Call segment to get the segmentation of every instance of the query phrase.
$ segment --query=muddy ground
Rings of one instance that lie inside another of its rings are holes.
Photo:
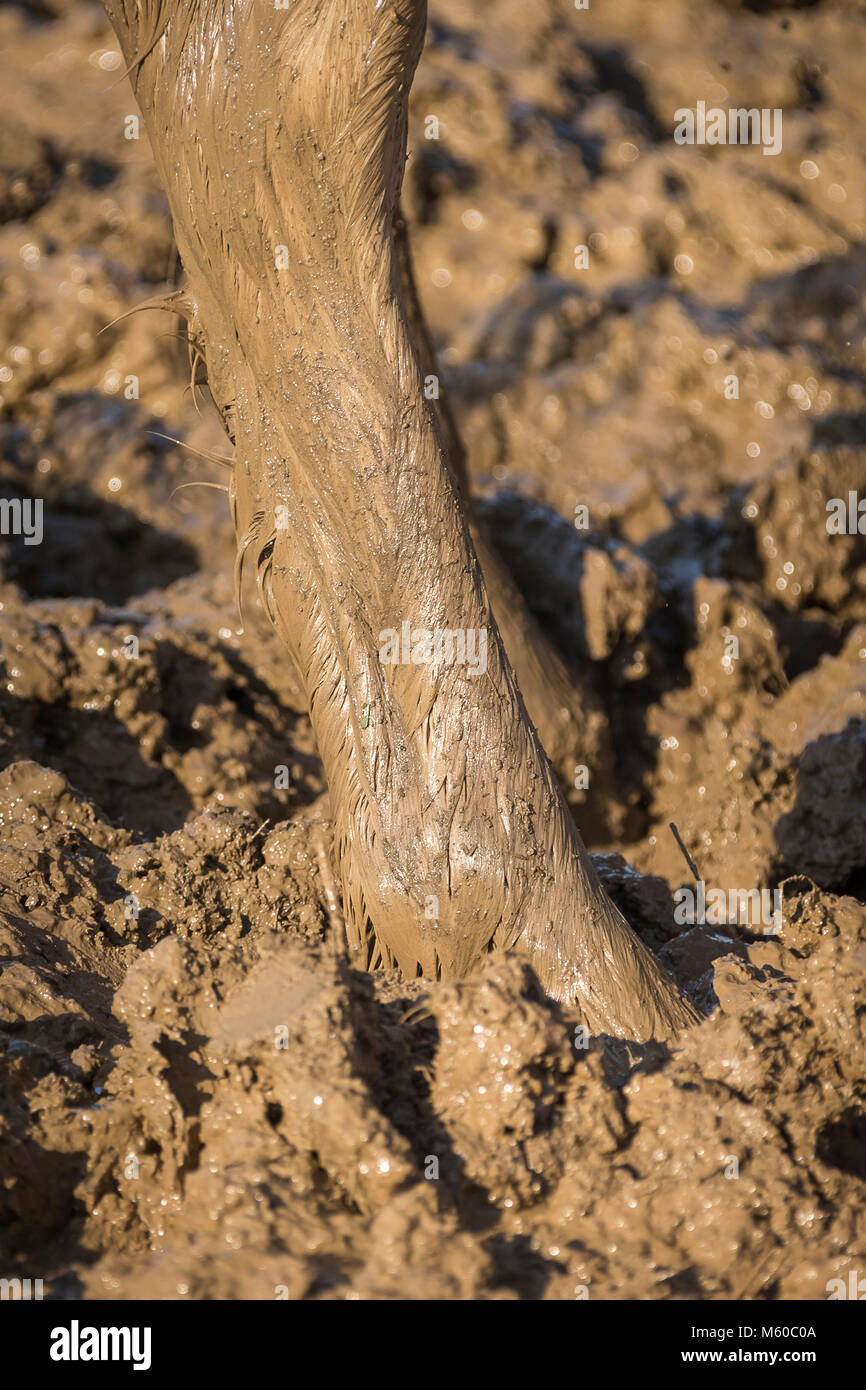
[[[3,498],[44,499],[44,539],[0,539],[0,1059],[0,1275],[40,1278],[59,1298],[827,1298],[828,1280],[866,1268],[866,536],[827,533],[827,500],[866,495],[864,5],[621,0],[577,12],[569,0],[432,0],[429,42],[414,89],[406,194],[421,293],[441,351],[442,388],[457,415],[491,531],[535,611],[570,662],[602,692],[614,732],[626,832],[618,843],[592,845],[609,891],[707,1017],[671,1053],[583,1038],[579,1017],[550,1003],[520,959],[494,957],[469,981],[435,984],[352,970],[334,930],[327,793],[298,684],[251,600],[242,636],[232,597],[233,538],[224,495],[186,482],[223,483],[227,444],[170,313],[117,318],[182,278],[144,133],[129,139],[135,107],[99,6],[38,0],[0,8],[4,114],[0,136],[0,446]],[[675,145],[673,112],[701,101],[784,110],[783,150]],[[780,931],[676,922],[674,892],[692,881],[671,820],[708,888],[780,890]]]

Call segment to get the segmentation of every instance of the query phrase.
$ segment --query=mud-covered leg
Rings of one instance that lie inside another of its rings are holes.
[[[638,1039],[671,1036],[694,1014],[600,888],[523,702],[494,617],[439,423],[426,400],[394,246],[393,223],[405,155],[407,97],[425,31],[424,0],[295,0],[285,11],[251,0],[105,0],[125,52],[171,208],[194,318],[203,336],[212,391],[237,443],[232,497],[241,555],[256,563],[266,608],[302,676],[332,799],[347,928],[357,949],[413,973],[462,977],[490,946],[525,950],[550,993],[579,1003],[593,1028]]]

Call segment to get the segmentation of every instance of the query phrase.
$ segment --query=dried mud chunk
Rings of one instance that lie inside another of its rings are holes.
[[[608,659],[622,642],[632,640],[640,634],[658,600],[657,584],[650,566],[626,544],[597,534],[582,533],[549,508],[506,492],[478,506],[491,536],[534,611],[551,624],[565,647],[597,661]]]
[[[0,772],[0,828],[9,828],[12,824],[28,825],[35,831],[45,831],[49,825],[79,830],[96,844],[105,845],[124,842],[127,835],[106,825],[100,809],[76,791],[60,773],[30,760],[10,764]]]
[[[101,979],[117,979],[124,966],[117,948],[129,929],[120,904],[120,931],[116,930],[115,905],[121,896],[111,855],[122,851],[130,836],[107,825],[98,807],[84,799],[59,773],[31,762],[15,762],[0,773],[0,883],[6,891],[5,903],[10,912],[27,914],[14,918],[25,954],[35,954],[40,966],[48,962],[56,973],[85,972],[75,980],[75,991],[83,987],[83,998],[89,994],[88,977],[97,991],[102,989]]]
[[[166,937],[155,947],[142,953],[135,961],[115,995],[114,1007],[117,1015],[127,1026],[134,1043],[150,1043],[161,1035],[178,1039],[186,1030],[201,1032],[210,1026],[219,995],[216,989],[216,980],[205,952],[175,937]]]
[[[91,1215],[84,1241],[90,1250],[139,1251],[164,1238],[169,1224],[182,1208],[186,1181],[197,1165],[200,1147],[198,1114],[214,1079],[205,1064],[201,1048],[216,1004],[214,963],[202,949],[168,937],[136,960],[114,997],[115,1014],[128,1031],[130,1044],[120,1049],[104,1095],[88,1116],[91,1128],[89,1164],[79,1194]]]
[[[665,825],[673,819],[704,880],[715,888],[747,890],[769,886],[782,867],[782,857],[774,831],[779,818],[793,805],[794,760],[780,755],[770,742],[755,735],[732,737],[730,725],[718,719],[671,719],[665,702],[664,716],[659,708],[650,711],[650,729],[662,735],[657,789],[653,807],[653,817]],[[672,884],[681,885],[687,871],[672,835],[660,834],[653,851],[653,864]]]
[[[52,704],[62,699],[70,665],[70,658],[60,631],[54,624],[40,621],[22,608],[5,605],[0,621],[0,656],[3,668],[3,714],[9,713],[10,725],[19,700]],[[6,700],[7,695],[15,696],[14,700]],[[10,735],[14,735],[14,729],[10,727]]]
[[[40,604],[45,622],[17,621],[2,633],[7,680],[0,695],[0,717],[9,727],[8,758],[33,756],[56,767],[115,818],[153,830],[161,828],[164,816],[179,816],[190,802],[173,771],[168,722],[160,712],[161,687],[152,644],[143,644],[140,660],[125,660],[123,645],[130,628],[95,602]]]
[[[374,1220],[370,1229],[370,1256],[360,1273],[352,1279],[352,1297],[366,1299],[464,1300],[478,1297],[493,1281],[492,1261],[470,1235],[459,1231],[454,1215],[439,1215],[432,1187],[424,1186],[397,1195]]]
[[[669,968],[677,981],[703,1009],[711,1010],[719,1001],[713,988],[714,978],[714,962],[721,957],[727,958],[732,954],[745,956],[745,945],[728,935],[724,930],[697,925],[670,942],[660,953],[661,962]]]
[[[21,961],[17,961],[3,965],[1,982],[2,993],[0,1012],[4,1024],[29,1022],[49,1016],[58,1017],[72,1012],[85,1019],[85,1011],[75,1001],[64,996],[48,971],[35,968]]]
[[[798,875],[783,881],[780,887],[782,902],[782,941],[786,949],[802,956],[808,956],[825,941],[842,939],[854,950],[860,939],[866,937],[866,908],[854,898],[837,896],[823,892],[807,877]]]
[[[841,652],[836,656],[824,655],[814,668],[803,672],[763,715],[758,726],[782,754],[798,755],[821,735],[840,732],[851,718],[866,720],[866,626],[858,625],[852,629]]]
[[[575,1062],[574,1039],[561,1015],[546,998],[530,967],[519,959],[493,955],[471,979],[438,989],[428,1004],[439,1028],[431,1096],[468,1178],[487,1189],[492,1202],[527,1202],[540,1193],[554,1166],[548,1138]]]
[[[732,518],[733,540],[724,563],[729,572],[759,578],[766,595],[793,612],[815,604],[834,612],[852,601],[860,611],[866,598],[866,534],[830,534],[828,504],[839,498],[847,504],[849,492],[862,496],[866,465],[862,450],[841,447],[825,452],[815,452],[757,482],[736,504],[741,520]]]
[[[620,641],[634,638],[641,632],[657,597],[655,581],[650,568],[626,547],[609,543],[602,549],[587,549],[580,589],[586,652],[593,660],[601,660],[611,655]]]
[[[715,962],[712,972],[712,987],[721,1008],[725,1013],[734,1013],[753,1005],[763,1006],[771,999],[790,1003],[793,997],[793,983],[779,968],[782,962],[782,948],[778,943],[766,942],[746,960],[731,954]],[[772,960],[760,965],[755,958],[772,953]]]
[[[767,705],[786,688],[783,663],[772,624],[756,604],[723,581],[699,578],[694,585],[695,621],[698,643],[685,661],[700,699],[712,705],[719,718],[732,723],[756,697]]]
[[[816,960],[812,982],[752,999],[733,1015],[720,1013],[684,1038],[680,1051],[664,1072],[634,1078],[626,1088],[629,1121],[634,1127],[627,1161],[649,1184],[646,1201],[636,1202],[653,1234],[653,1246],[671,1262],[672,1240],[682,1267],[695,1267],[703,1295],[742,1297],[770,1296],[776,1280],[785,1297],[814,1296],[804,1262],[818,1247],[824,1260],[851,1245],[851,1203],[856,1204],[857,1178],[826,1166],[826,1146],[854,1110],[860,1111],[865,970],[843,969],[844,979],[838,979],[838,958]],[[840,987],[850,996],[843,1009],[830,1004]]]
[[[41,1243],[71,1222],[75,1214],[74,1187],[85,1165],[86,1134],[79,1108],[90,1100],[77,1067],[69,1059],[73,1048],[78,1056],[84,1049],[76,1046],[88,1029],[86,1017],[78,1005],[42,988],[49,972],[32,970],[18,960],[0,972],[0,1024],[15,1024],[13,1037],[0,1028],[0,1224],[2,1250],[9,1256],[20,1248],[39,1261],[38,1270],[47,1272]],[[11,1001],[19,990],[19,1017],[3,1001]]]
[[[178,830],[148,845],[132,845],[116,856],[119,886],[134,898],[140,931],[150,940],[169,931],[178,936],[235,940],[244,936],[253,922],[258,929],[298,927],[311,936],[321,935],[323,916],[317,901],[315,859],[304,853],[306,836],[303,824],[280,825],[265,839],[258,833],[261,828],[248,813],[227,808],[202,811]],[[275,847],[290,845],[293,853],[280,856]]]
[[[315,762],[298,750],[306,735],[272,690],[254,674],[243,658],[193,622],[161,617],[149,620],[136,610],[107,609],[96,601],[44,601],[35,606],[41,622],[17,606],[0,615],[0,640],[5,676],[0,695],[0,736],[8,733],[7,758],[34,755],[53,763],[105,806],[107,812],[149,835],[176,826],[191,807],[213,799],[272,820],[318,784]],[[284,771],[286,785],[276,779]]]
[[[338,964],[319,961],[310,949],[291,939],[276,938],[257,966],[226,991],[227,998],[210,1023],[205,1059],[211,1070],[223,1073],[223,1082],[201,1111],[202,1160],[195,1184],[207,1187],[209,1205],[235,1205],[227,1186],[226,1165],[234,1165],[234,1182],[247,1189],[265,1158],[290,1177],[291,1191],[319,1208],[372,1214],[386,1204],[414,1173],[407,1144],[377,1107],[366,1073],[376,1068],[356,1027],[357,1014],[365,1005],[350,974]],[[286,1234],[287,1248],[296,1248]]]
[[[854,871],[866,865],[866,721],[852,718],[841,732],[821,736],[808,746],[801,756],[797,776],[797,797],[793,809],[779,821],[776,831],[778,843],[789,865],[807,874],[821,887],[832,888],[842,886]]]
[[[10,1113],[6,1117],[0,1116],[0,1226],[4,1234],[4,1252],[13,1253],[20,1248],[30,1255],[46,1237],[61,1231],[73,1218],[75,1210],[73,1188],[81,1167],[81,1157],[45,1146],[46,1135],[32,1117]],[[14,1131],[12,1123],[20,1120],[20,1134]]]

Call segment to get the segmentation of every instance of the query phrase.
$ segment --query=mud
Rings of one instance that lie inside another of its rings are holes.
[[[168,210],[145,138],[123,140],[124,118],[135,110],[101,9],[53,3],[0,10],[10,116],[0,149],[2,497],[44,498],[44,543],[2,538],[0,605],[1,1274],[44,1279],[51,1296],[73,1298],[815,1298],[864,1262],[866,916],[866,536],[827,533],[826,501],[866,490],[862,283],[866,226],[859,9],[839,3],[786,10],[668,0],[660,7],[436,3],[411,102],[405,201],[421,298],[439,348],[443,389],[461,429],[482,525],[565,664],[588,672],[608,721],[622,815],[616,840],[591,843],[596,871],[615,904],[704,1017],[674,1045],[634,1045],[597,1034],[577,1007],[551,1001],[526,959],[494,952],[463,981],[405,980],[393,969],[361,970],[340,944],[333,810],[302,683],[251,597],[240,636],[232,585],[234,537],[225,496],[179,483],[225,483],[226,438],[189,365],[174,314],[118,315],[180,284]],[[784,151],[677,148],[670,137],[674,109],[730,101],[785,109]],[[673,821],[706,888],[779,890],[780,932],[677,921],[675,894],[694,882],[668,822]],[[573,247],[589,245],[589,268],[574,270]],[[427,115],[440,119],[439,141],[423,139]]]

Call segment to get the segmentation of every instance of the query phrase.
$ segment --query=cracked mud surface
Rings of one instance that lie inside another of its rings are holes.
[[[489,534],[567,660],[591,666],[611,721],[624,809],[622,840],[592,846],[603,884],[706,1017],[671,1053],[585,1039],[580,1017],[549,1003],[525,961],[493,955],[468,981],[447,984],[353,971],[334,943],[326,866],[331,830],[324,778],[297,679],[251,601],[241,637],[232,595],[233,536],[223,496],[181,483],[225,480],[208,456],[227,449],[206,393],[184,390],[190,368],[172,316],[143,313],[98,330],[177,280],[170,226],[145,139],[122,139],[133,102],[109,56],[117,47],[98,6],[48,2],[0,10],[9,113],[0,148],[1,496],[44,499],[44,543],[0,538],[0,1274],[42,1277],[51,1295],[70,1298],[826,1298],[826,1284],[866,1259],[866,536],[827,533],[826,501],[866,489],[863,278],[866,225],[860,9],[832,2],[789,11],[681,1],[575,13],[567,3],[437,0],[416,85],[405,196],[420,287]],[[785,109],[784,151],[676,148],[669,137],[675,108],[733,103]],[[780,890],[780,934],[676,921],[674,892],[691,881],[671,820],[708,887]],[[587,244],[590,268],[574,270],[574,246]],[[429,113],[440,119],[439,141],[422,138]]]

